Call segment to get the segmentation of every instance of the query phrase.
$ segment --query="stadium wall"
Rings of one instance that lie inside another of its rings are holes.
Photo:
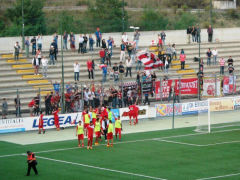
[[[227,41],[240,41],[240,36],[237,36],[237,34],[240,34],[240,28],[216,28],[215,30],[214,28],[213,42],[218,41],[222,42]],[[187,43],[187,39],[186,30],[168,30],[170,31],[165,31],[167,36],[166,39],[166,43],[171,43],[182,44]],[[21,37],[4,37],[0,38],[0,49],[1,53],[8,52],[13,52],[14,48],[13,47],[16,41],[22,42],[21,41]],[[150,45],[152,40],[157,40],[157,35],[162,31],[140,31],[141,34],[139,44],[141,46],[146,46]],[[121,33],[103,33],[103,38],[108,40],[109,36],[113,37],[115,42],[116,46],[119,46],[121,42]],[[43,36],[43,50],[49,50],[50,44],[53,40],[53,36]],[[202,42],[207,42],[208,38],[207,31],[206,29],[202,29],[201,32],[201,38]],[[133,32],[127,32],[130,41],[134,40],[133,39]],[[78,33],[76,36],[76,45],[78,48]],[[58,42],[59,48],[61,40],[59,36]],[[22,44],[21,42],[20,45]],[[68,45],[69,47],[69,42]]]

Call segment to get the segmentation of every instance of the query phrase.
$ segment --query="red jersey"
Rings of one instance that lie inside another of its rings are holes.
[[[53,110],[54,119],[58,119],[58,114],[59,110],[55,110],[54,112]]]
[[[39,127],[43,127],[43,114],[41,114],[39,120]]]
[[[100,50],[99,52],[99,56],[102,58],[106,57],[105,56],[105,51],[104,50]]]
[[[85,122],[85,116],[86,112],[84,111],[82,112],[83,122]]]
[[[129,113],[133,113],[135,109],[135,105],[130,105],[129,108]]]
[[[92,61],[87,61],[87,66],[88,70],[92,70]]]
[[[93,137],[94,126],[92,125],[93,126],[89,126],[87,127],[88,133],[88,137],[91,138]]]

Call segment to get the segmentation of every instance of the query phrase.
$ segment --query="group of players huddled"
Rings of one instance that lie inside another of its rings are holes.
[[[93,109],[91,106],[88,110],[86,107],[82,113],[82,118],[78,123],[76,129],[76,135],[78,138],[78,146],[80,147],[84,147],[84,135],[88,137],[88,144],[87,149],[92,149],[93,140],[94,132],[95,134],[95,146],[99,145],[99,141],[102,141],[102,136],[104,136],[107,141],[107,147],[112,147],[113,145],[113,132],[115,127],[115,137],[121,141],[122,121],[121,123],[120,116],[116,117],[110,108],[102,106],[103,107]],[[137,105],[135,104],[129,106],[129,113],[128,111],[129,119],[129,124],[132,125],[132,119],[134,119],[133,125],[134,123],[134,125],[138,124],[138,113],[139,109]],[[57,110],[53,112],[54,118],[54,123],[58,131],[60,130],[58,112],[58,110]],[[45,134],[45,130],[43,126],[43,115],[40,111],[39,126],[39,134],[41,134],[41,128],[43,131]],[[73,123],[74,125],[77,120],[77,116],[76,118]],[[115,121],[115,122],[114,126],[113,124],[113,117]]]

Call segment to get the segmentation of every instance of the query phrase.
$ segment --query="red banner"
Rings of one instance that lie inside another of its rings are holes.
[[[156,100],[159,100],[161,97],[161,88],[162,90],[162,98],[167,98],[169,95],[170,89],[172,84],[172,80],[166,80],[161,82],[163,83],[161,84],[160,85],[160,81],[156,81],[155,84],[155,88]]]
[[[223,81],[223,92],[224,94],[235,93],[236,91],[236,76],[224,76]]]
[[[187,79],[175,80],[175,87],[176,93],[179,93],[179,88],[181,88],[181,94],[198,94],[198,79],[196,78],[189,78],[191,79]],[[180,83],[182,84],[179,84]]]

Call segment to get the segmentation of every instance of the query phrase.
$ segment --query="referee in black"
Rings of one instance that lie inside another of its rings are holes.
[[[38,175],[38,172],[36,168],[37,163],[36,158],[34,153],[30,151],[27,151],[27,157],[28,169],[26,177],[27,176],[31,175],[30,174],[31,169],[33,168],[33,169],[35,173],[35,175]]]

